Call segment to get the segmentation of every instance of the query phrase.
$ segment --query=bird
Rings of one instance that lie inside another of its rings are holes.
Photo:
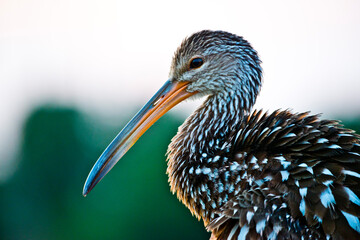
[[[207,230],[211,232],[210,240],[259,239],[360,239],[360,137],[352,130],[344,128],[340,121],[323,119],[319,114],[313,115],[309,112],[297,113],[290,110],[277,110],[273,112],[252,109],[263,82],[261,61],[256,50],[243,37],[224,31],[203,30],[186,37],[174,53],[170,69],[169,79],[130,121],[108,146],[92,168],[84,185],[83,196],[87,195],[149,127],[168,111],[183,100],[205,97],[203,104],[189,116],[179,128],[177,133],[172,139],[167,152],[167,173],[171,190],[198,220],[202,220]]]

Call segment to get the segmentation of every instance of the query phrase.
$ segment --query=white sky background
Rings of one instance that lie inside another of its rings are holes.
[[[239,1],[196,1],[192,0],[170,1],[68,0],[0,0],[0,108],[2,113],[0,120],[0,168],[16,149],[22,124],[32,107],[47,101],[79,106],[101,114],[120,115],[130,104],[143,105],[167,78],[173,52],[185,36],[202,29],[225,30],[244,36],[258,52],[263,62],[264,76],[264,85],[257,103],[257,107],[266,109],[289,108],[299,111],[323,112],[327,116],[338,116],[342,114],[360,116],[360,0],[316,0],[296,1],[292,0],[274,1],[265,0]],[[186,103],[176,109],[189,114],[197,103]]]

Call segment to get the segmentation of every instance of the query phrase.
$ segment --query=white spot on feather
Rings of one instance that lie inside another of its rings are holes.
[[[220,156],[216,156],[213,158],[213,162],[217,162],[220,158]]]
[[[338,136],[343,137],[343,136],[348,137],[353,137],[353,135],[344,133],[340,133],[342,134],[338,134]]]
[[[227,170],[224,174],[224,178],[227,183],[230,176],[230,174]]]
[[[241,181],[241,177],[238,175],[236,179],[235,184],[239,183]]]
[[[234,185],[230,185],[228,192],[231,193],[234,191]]]
[[[283,138],[296,137],[296,134],[294,133],[288,133],[288,134],[283,137]]]
[[[254,215],[254,213],[249,211],[248,211],[246,215],[247,222],[248,222],[249,224],[252,219]]]
[[[224,191],[224,187],[222,183],[219,183],[218,192],[220,193]]]
[[[342,211],[341,211],[347,220],[351,228],[352,228],[359,233],[360,233],[360,222],[358,218],[358,217],[355,216],[346,212]]]
[[[257,158],[254,156],[253,156],[250,161],[249,163],[251,163],[255,164],[257,162]]]
[[[360,206],[360,200],[358,196],[350,189],[347,187],[343,187],[345,191],[346,191],[349,196],[350,201],[356,204],[356,205]]]
[[[303,216],[305,216],[305,202],[304,198],[303,198],[300,203],[299,208]]]
[[[260,136],[264,134],[269,128],[267,127],[266,126],[260,134]]]
[[[268,240],[273,240],[277,239],[277,236],[280,231],[282,228],[280,225],[275,225],[273,228],[273,231],[272,231],[270,235],[269,233]]]
[[[324,168],[322,172],[322,174],[333,176],[333,175],[328,169]]]
[[[199,201],[201,205],[203,210],[207,209],[206,208],[206,207],[203,201],[200,199]]]
[[[314,216],[314,220],[315,219],[320,223],[322,223],[322,219],[320,218],[321,217],[315,214]]]
[[[248,136],[250,132],[249,129],[245,134],[243,138],[243,142],[245,142],[246,141]]]
[[[209,147],[212,148],[214,143],[213,139],[211,139],[208,144],[209,144]]]
[[[237,223],[232,229],[227,239],[230,240],[231,240],[237,230],[239,226]]]
[[[322,201],[323,206],[328,207],[329,207],[336,203],[333,195],[330,189],[331,188],[327,188],[321,193],[320,197],[321,203]]]
[[[266,180],[264,179],[266,178],[262,179],[255,180],[255,183],[259,186],[261,186]]]
[[[328,143],[330,141],[328,139],[324,138],[319,138],[316,143],[320,144],[324,143]]]
[[[272,206],[272,210],[273,212],[277,209],[277,205],[273,204]]]
[[[202,173],[206,175],[210,173],[211,171],[211,169],[206,167],[202,169]]]
[[[230,171],[232,171],[236,170],[239,165],[237,162],[233,162],[230,167]]]
[[[288,168],[289,164],[290,165],[292,164],[288,161],[282,156],[275,158],[278,159],[283,167],[284,167],[284,169]]]
[[[269,175],[264,178],[266,181],[270,181],[274,178],[270,175]]]
[[[256,228],[256,232],[260,234],[261,234],[265,227],[265,223],[266,223],[265,219],[260,220],[258,223],[257,221]]]
[[[328,147],[328,148],[333,149],[341,149],[341,147],[339,145],[333,144],[329,146]]]
[[[246,237],[248,233],[249,229],[248,225],[244,225],[241,229],[240,234],[239,232],[238,240],[242,240],[247,238]]]
[[[196,153],[195,144],[192,144],[190,150],[191,148],[191,153]]]
[[[334,182],[332,180],[328,180],[322,183],[324,184],[324,185],[328,187],[330,186],[328,185],[330,185]]]
[[[360,156],[360,154],[355,152],[348,152],[351,154],[358,156]]]
[[[289,175],[290,175],[288,171],[280,171],[282,177],[282,181],[284,181],[288,180]]]
[[[270,135],[275,132],[281,129],[283,127],[278,126],[280,127],[276,127],[268,134]]]
[[[307,193],[307,188],[302,188],[298,191],[300,191],[300,194],[303,199],[306,195]]]
[[[353,171],[347,170],[343,170],[342,172],[347,175],[353,176],[359,178],[360,178],[360,174]]]

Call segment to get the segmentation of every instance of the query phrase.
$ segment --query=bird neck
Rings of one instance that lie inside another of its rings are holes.
[[[214,95],[208,97],[205,101],[184,123],[179,129],[178,133],[174,138],[172,142],[178,146],[181,145],[184,147],[182,151],[188,151],[188,159],[191,161],[198,161],[202,155],[215,152],[224,148],[223,144],[225,144],[229,139],[229,134],[233,129],[234,126],[241,121],[244,116],[249,112],[253,104],[254,103],[248,101],[238,92],[235,91],[230,93],[221,93]],[[177,149],[170,145],[171,151]]]
[[[243,118],[250,110],[250,105],[238,94],[235,92],[231,94],[220,94],[209,96],[201,106],[180,126],[177,134],[172,140],[168,150],[168,165],[167,174],[168,174],[172,192],[176,192],[178,197],[198,218],[202,218],[206,221],[208,221],[212,213],[205,213],[195,201],[197,195],[193,190],[194,186],[193,177],[188,178],[192,174],[196,175],[196,169],[200,169],[207,164],[208,159],[213,158],[229,151],[232,139],[235,135],[235,126],[239,125]],[[209,189],[210,193],[213,191]],[[203,199],[204,202],[208,200]]]

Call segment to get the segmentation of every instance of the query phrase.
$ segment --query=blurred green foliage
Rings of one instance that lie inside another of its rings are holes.
[[[344,125],[345,128],[348,128],[353,130],[358,134],[360,134],[360,115],[359,117],[353,118],[346,118],[341,121],[341,124]]]
[[[85,198],[81,195],[83,185],[89,171],[97,158],[131,116],[126,116],[118,126],[109,127],[75,109],[55,106],[43,106],[35,110],[29,117],[24,125],[21,149],[18,155],[18,168],[12,178],[0,186],[0,239],[8,240],[33,239],[177,239],[209,239],[210,234],[206,232],[202,222],[197,221],[169,190],[167,181],[165,155],[168,144],[182,121],[169,114],[161,119],[148,131],[93,191]]]
[[[116,166],[86,198],[81,195],[83,184],[94,162],[112,139],[131,116],[127,116],[119,121],[119,125],[110,127],[76,109],[56,106],[43,106],[34,110],[24,124],[21,150],[17,157],[18,167],[12,178],[0,186],[0,239],[8,240],[37,239],[156,239],[209,239],[210,234],[205,231],[202,222],[197,221],[183,205],[170,193],[167,181],[165,155],[167,146],[183,120],[168,114],[158,121],[137,143]],[[360,132],[360,119],[344,120],[345,126]]]

